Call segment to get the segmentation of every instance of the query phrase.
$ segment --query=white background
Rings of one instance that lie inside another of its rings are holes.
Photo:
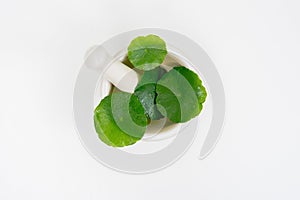
[[[300,5],[298,0],[213,0],[207,1],[119,0],[53,0],[49,1],[29,0],[1,0],[0,9],[0,199],[7,200],[15,199],[88,200],[102,199],[113,200],[125,199],[132,200],[143,199],[147,200],[160,199],[250,200],[257,199],[300,199],[300,77],[300,48]],[[145,175],[127,175],[110,170],[95,161],[83,148],[75,131],[72,113],[72,97],[75,80],[86,50],[94,44],[100,43],[119,33],[142,27],[154,27],[170,29],[184,34],[200,44],[214,61],[223,80],[227,99],[227,116],[222,137],[213,153],[203,161],[197,160],[201,145],[199,138],[184,157],[167,169],[153,174]]]

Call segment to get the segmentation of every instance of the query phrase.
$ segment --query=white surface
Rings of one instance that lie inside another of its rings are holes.
[[[299,122],[300,104],[299,85],[300,6],[299,1],[272,0],[254,1],[234,0],[224,1],[171,1],[152,0],[151,2],[106,0],[102,1],[38,1],[2,0],[0,4],[0,138],[0,199],[70,199],[74,200],[89,199],[147,199],[228,199],[232,200],[249,199],[299,199],[300,171],[300,131]],[[128,175],[109,170],[96,162],[81,145],[75,132],[72,116],[72,95],[74,82],[85,52],[93,44],[100,43],[115,34],[140,27],[153,27],[166,28],[183,33],[197,42],[205,49],[214,61],[223,79],[227,97],[227,117],[222,138],[213,153],[206,159],[202,161],[197,160],[199,149],[196,142],[182,159],[167,169],[154,174],[139,176]]]

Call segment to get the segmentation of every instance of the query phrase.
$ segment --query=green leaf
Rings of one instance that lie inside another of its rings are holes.
[[[158,112],[155,100],[156,102],[156,95],[157,97],[156,90],[156,85],[157,81],[161,78],[164,73],[167,71],[160,67],[158,67],[152,70],[146,71],[145,71],[141,78],[141,79],[136,88],[134,92],[134,93],[139,99],[143,106],[145,110],[145,115],[152,120],[157,120],[163,117],[159,111]]]
[[[147,118],[144,113],[144,109],[142,105],[136,96],[128,93],[122,92],[117,92],[110,95],[101,100],[100,104],[96,108],[94,112],[94,123],[96,131],[100,139],[107,145],[117,147],[121,147],[131,145],[142,138],[145,132],[147,123]]]
[[[173,122],[184,122],[188,121],[196,116],[200,113],[202,109],[202,105],[205,101],[207,95],[206,90],[197,74],[183,66],[175,67],[163,76],[158,82],[156,88],[157,96],[156,101],[158,106],[158,110],[165,116],[169,118]]]
[[[155,35],[149,35],[147,36],[140,36],[131,41],[131,42],[128,48],[128,58],[133,65],[137,68],[143,70],[149,70],[153,69],[157,67],[164,61],[165,57],[167,54],[166,45],[164,41],[159,37]]]

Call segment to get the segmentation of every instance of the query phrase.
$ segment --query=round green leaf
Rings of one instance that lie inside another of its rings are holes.
[[[147,118],[144,113],[144,109],[142,105],[136,96],[128,93],[122,92],[113,93],[101,100],[100,104],[96,108],[94,112],[94,123],[96,131],[100,139],[109,146],[120,147],[131,145],[142,138],[145,132],[147,123]]]
[[[167,54],[166,45],[164,41],[159,37],[155,35],[149,35],[147,36],[140,36],[131,41],[131,42],[128,48],[128,58],[133,65],[137,68],[143,70],[149,70],[153,69],[157,67],[164,61],[165,57]]]
[[[157,67],[157,68],[147,71],[146,70],[142,76],[140,81],[135,89],[134,93],[139,99],[143,106],[145,110],[145,115],[152,120],[157,120],[163,117],[159,111],[157,110],[156,101],[156,95],[157,97],[156,90],[156,85],[157,81],[161,78],[164,73],[167,71],[160,67]]]
[[[206,98],[207,94],[202,82],[199,78],[197,74],[183,66],[175,67],[163,76],[157,83],[156,89],[157,95],[156,102],[158,105],[158,109],[163,115],[167,117],[173,122],[185,122],[191,119],[196,116],[200,113],[202,109],[202,105]]]

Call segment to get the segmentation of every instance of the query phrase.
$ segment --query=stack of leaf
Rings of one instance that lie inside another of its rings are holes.
[[[179,123],[186,122],[200,114],[202,109],[202,105],[205,101],[207,94],[204,86],[196,73],[183,66],[178,66],[174,67],[168,72],[160,66],[164,60],[167,54],[166,44],[161,38],[155,35],[139,36],[132,40],[128,48],[128,58],[134,67],[144,71],[140,81],[136,87],[133,94],[122,92],[115,92],[104,98],[96,108],[94,112],[94,124],[99,137],[105,144],[115,147],[121,147],[131,145],[135,143],[143,137],[149,120],[157,120],[166,117],[171,121],[175,123]]]

